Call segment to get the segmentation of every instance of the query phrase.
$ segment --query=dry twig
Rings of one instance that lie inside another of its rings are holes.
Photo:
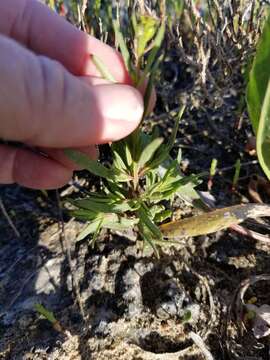
[[[13,222],[6,210],[3,202],[0,196],[0,208],[2,212],[8,223],[14,232],[17,238],[18,237],[19,239],[20,235],[20,234]]]

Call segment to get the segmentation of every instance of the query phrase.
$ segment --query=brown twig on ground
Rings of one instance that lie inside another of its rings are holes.
[[[20,234],[13,222],[5,208],[4,204],[0,196],[0,209],[2,212],[8,223],[14,232],[16,236],[16,237],[20,238]]]
[[[214,358],[210,352],[207,348],[201,336],[196,333],[192,331],[189,334],[189,336],[201,351],[201,352],[204,356],[206,360],[214,360]]]
[[[270,244],[270,237],[254,231],[248,229],[240,225],[233,225],[229,228],[234,231],[235,231],[240,234],[251,238],[258,241],[265,243]]]

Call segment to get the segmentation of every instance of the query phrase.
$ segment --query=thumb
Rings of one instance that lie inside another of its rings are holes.
[[[45,57],[36,55],[10,39],[0,35],[0,83],[4,85],[0,89],[0,139],[24,142],[35,146],[60,148],[84,146],[118,140],[126,136],[136,128],[140,121],[143,113],[143,104],[142,97],[136,89],[127,85],[111,84],[90,85],[81,79],[68,72],[60,63]]]

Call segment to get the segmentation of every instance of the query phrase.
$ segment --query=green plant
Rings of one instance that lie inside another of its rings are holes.
[[[217,170],[217,168],[218,160],[214,158],[213,158],[211,162],[210,168],[210,172],[208,182],[208,190],[210,191],[212,189],[213,183],[213,179],[216,174]]]
[[[237,187],[237,186],[240,174],[241,166],[241,160],[239,159],[238,158],[235,164],[235,172],[233,177],[232,188],[233,192]]]
[[[42,304],[37,303],[34,307],[36,311],[51,323],[55,330],[62,332],[63,330],[59,322],[55,317],[53,313],[45,308]]]
[[[270,57],[270,17],[269,15],[265,22],[260,40],[258,44],[252,67],[249,76],[249,81],[247,89],[247,99],[248,109],[253,128],[256,135],[256,147],[259,161],[261,166],[270,181],[270,73],[269,69]]]
[[[198,182],[198,176],[181,177],[179,163],[181,159],[173,160],[170,156],[170,152],[173,148],[180,120],[184,111],[184,107],[182,107],[175,121],[174,127],[169,141],[165,144],[163,138],[159,136],[156,127],[151,134],[146,134],[140,126],[128,137],[111,145],[112,157],[112,162],[110,166],[105,166],[99,162],[90,160],[84,155],[72,150],[67,150],[66,154],[74,161],[92,173],[103,179],[101,191],[97,193],[92,193],[85,198],[74,200],[69,199],[75,208],[72,212],[73,216],[90,222],[77,239],[82,239],[92,233],[91,243],[94,245],[102,228],[107,228],[113,230],[121,230],[136,227],[143,242],[152,246],[158,257],[158,245],[165,243],[162,233],[158,225],[172,216],[171,204],[175,195],[181,192],[194,199],[198,199],[198,195],[193,188]],[[147,80],[147,86],[144,97],[145,111],[142,121],[146,118],[149,101],[153,88],[153,82],[159,59],[159,54],[165,31],[165,18],[162,12],[160,19],[148,14],[139,15],[132,12],[132,25],[133,39],[132,43],[133,53],[129,51],[122,33],[119,19],[114,20],[113,24],[116,42],[120,49],[126,66],[133,80],[134,86],[139,87]],[[103,77],[111,81],[115,81],[99,58],[93,56],[93,61]]]
[[[165,144],[156,127],[149,135],[143,131],[142,124],[128,137],[111,145],[112,161],[108,167],[97,161],[90,160],[87,156],[73,150],[66,150],[66,154],[83,168],[102,179],[100,192],[89,193],[87,197],[68,200],[75,208],[70,212],[74,217],[89,222],[77,239],[80,240],[91,235],[90,243],[94,246],[102,229],[119,230],[136,229],[144,245],[150,245],[158,258],[160,245],[173,244],[177,243],[177,239],[186,236],[195,236],[207,234],[239,224],[249,217],[269,216],[269,207],[255,204],[239,205],[217,210],[182,220],[165,222],[172,217],[172,206],[175,195],[179,196],[190,203],[205,209],[199,195],[193,188],[199,183],[199,177],[194,175],[187,177],[182,176],[180,170],[181,152],[179,152],[177,158],[173,159],[170,155],[177,134],[179,123],[184,111],[183,106],[176,118],[170,139]],[[142,121],[146,119],[149,102],[153,88],[153,83],[160,57],[161,47],[165,32],[165,7],[161,6],[159,19],[145,12],[140,15],[134,11],[131,15],[132,29],[127,29],[124,36],[118,16],[113,22],[115,41],[123,56],[125,64],[132,78],[134,86],[141,87],[143,83],[147,84],[144,99],[145,110]],[[93,55],[93,61],[102,76],[113,83],[115,80],[101,60]],[[216,163],[212,162],[211,174],[215,172]],[[236,167],[235,183],[238,177],[239,163]],[[131,34],[127,40],[127,34]]]

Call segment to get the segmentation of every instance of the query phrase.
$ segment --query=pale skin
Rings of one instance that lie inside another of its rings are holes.
[[[0,139],[8,141],[8,145],[0,143],[0,184],[9,184],[16,183],[30,188],[47,189],[54,189],[62,186],[69,181],[76,166],[65,157],[63,148],[77,148],[93,158],[98,157],[95,145],[118,140],[128,135],[139,125],[143,112],[143,100],[141,94],[131,85],[131,81],[118,52],[94,38],[80,31],[43,5],[35,0],[0,0]],[[98,56],[104,63],[118,82],[118,84],[111,84],[103,80],[91,59],[91,54]],[[26,147],[11,146],[10,142],[14,141],[27,145]],[[32,151],[30,147],[41,150],[45,155]]]

